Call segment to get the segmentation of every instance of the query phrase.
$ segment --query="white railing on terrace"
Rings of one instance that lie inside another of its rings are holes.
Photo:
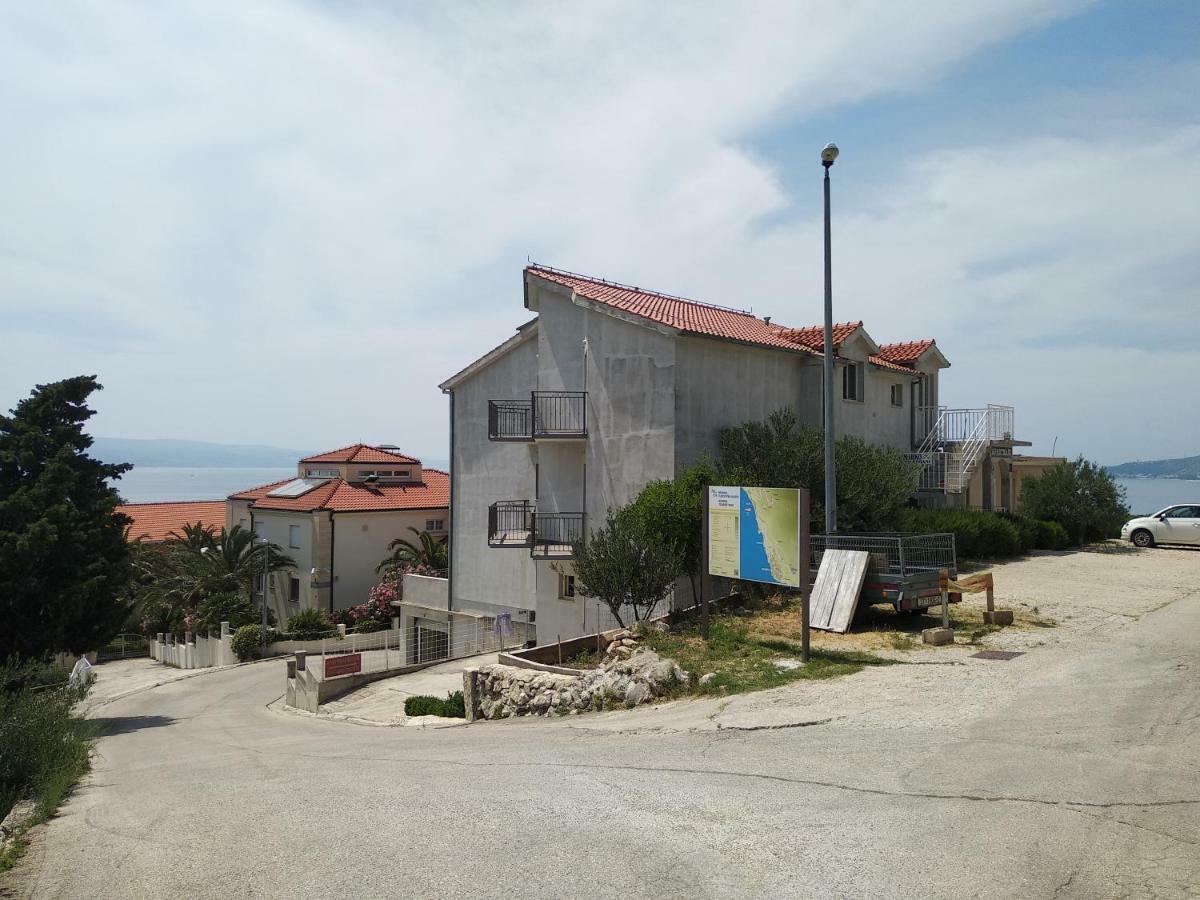
[[[918,488],[926,490],[942,490],[948,493],[960,493],[965,490],[980,459],[989,442],[1011,440],[1014,432],[1014,408],[1009,406],[990,405],[981,409],[962,409],[936,408],[937,416],[917,451],[908,456],[922,465]],[[918,420],[927,422],[933,418],[934,407],[920,407],[918,411]]]
[[[928,452],[939,449],[946,449],[943,445],[967,441],[982,431],[986,441],[1012,440],[1014,430],[1014,407],[989,404],[986,408],[968,409],[954,409],[943,407],[918,407],[918,421],[927,423],[932,422],[917,452]]]

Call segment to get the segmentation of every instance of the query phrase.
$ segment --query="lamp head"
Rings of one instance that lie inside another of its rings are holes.
[[[823,165],[827,168],[833,164],[839,153],[838,147],[832,143],[828,143],[821,152],[821,160]]]

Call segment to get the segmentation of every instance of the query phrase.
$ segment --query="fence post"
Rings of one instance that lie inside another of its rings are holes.
[[[949,603],[948,599],[949,591],[949,575],[948,570],[942,569],[939,573],[942,603],[942,624],[943,628],[950,628],[949,615]]]

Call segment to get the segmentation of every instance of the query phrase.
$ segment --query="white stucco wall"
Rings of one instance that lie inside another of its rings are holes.
[[[305,512],[289,512],[269,510],[253,510],[253,528],[258,536],[267,538],[295,561],[297,568],[273,573],[269,595],[269,606],[273,611],[280,626],[285,626],[290,617],[314,603],[309,574],[312,564],[312,514]],[[300,601],[295,603],[289,601],[289,577],[298,577],[300,584]],[[290,525],[298,525],[298,548],[289,547]]]
[[[444,507],[440,509],[357,513],[337,512],[334,517],[334,609],[343,609],[366,602],[370,589],[378,582],[377,565],[389,555],[388,546],[393,539],[402,538],[416,544],[419,539],[408,528],[414,527],[422,531],[428,518],[449,518],[449,511]]]

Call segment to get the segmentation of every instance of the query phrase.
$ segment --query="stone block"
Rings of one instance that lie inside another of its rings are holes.
[[[991,612],[985,612],[983,616],[985,624],[992,624],[1002,626],[1013,624],[1014,618],[1014,614],[1012,610],[995,610]]]
[[[922,630],[922,638],[924,643],[934,645],[941,645],[953,643],[954,639],[954,633],[952,629],[941,627]]]

